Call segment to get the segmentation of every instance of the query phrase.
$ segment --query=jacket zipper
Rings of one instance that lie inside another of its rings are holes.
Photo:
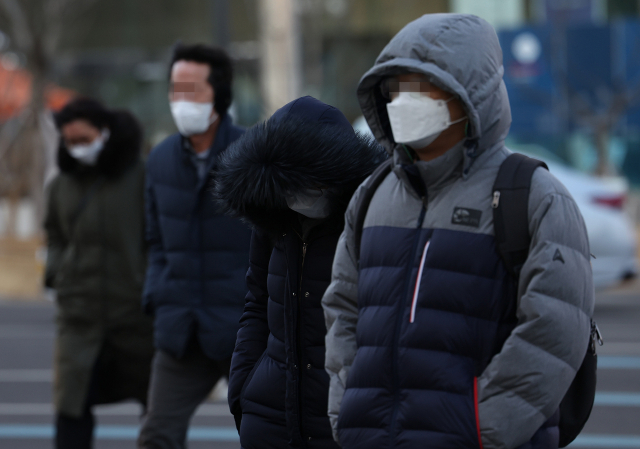
[[[300,271],[299,286],[299,296],[301,292],[302,275],[302,271],[304,267],[304,264],[306,256],[307,247],[307,243],[303,241],[302,252],[302,259]]]
[[[199,252],[200,267],[200,293],[199,298],[198,307],[204,306],[205,291],[206,287],[205,274],[205,256],[203,248],[203,244],[204,240],[203,236],[204,230],[202,216],[202,211],[201,207],[204,205],[199,205],[196,219],[198,223],[198,234],[199,240],[197,244]],[[197,201],[199,201],[199,197],[197,197]]]
[[[298,286],[297,301],[298,305],[297,310],[297,337],[296,352],[298,359],[298,368],[301,373],[302,356],[301,341],[301,322],[302,314],[301,310],[302,286],[302,281],[303,271],[306,255],[307,247],[307,243],[303,241],[302,250],[302,259],[300,269],[299,283]]]
[[[107,240],[105,221],[105,203],[97,196],[97,201],[100,225],[100,234],[102,238],[101,259],[101,263],[102,271],[100,285],[101,283],[101,288],[100,296],[101,322],[104,331],[107,327],[108,317],[109,313],[107,299],[108,301],[108,292],[107,294],[108,284],[107,278],[108,262],[108,256],[106,244]]]
[[[501,194],[500,191],[496,191],[493,193],[493,197],[491,205],[493,209],[494,209],[498,208]]]
[[[417,225],[415,229],[414,241],[412,245],[412,256],[408,261],[406,269],[407,273],[405,283],[404,291],[402,296],[396,305],[396,321],[392,351],[392,373],[393,383],[394,405],[389,433],[391,446],[392,448],[395,437],[397,422],[397,416],[399,408],[399,378],[398,355],[398,346],[402,320],[402,312],[405,301],[409,294],[409,287],[411,283],[411,274],[413,261],[417,255],[418,243],[427,208],[427,198],[426,195],[422,197],[422,205]]]
[[[298,382],[298,413],[299,429],[303,446],[304,444],[304,433],[302,421],[302,393],[303,389],[302,384],[302,376],[303,370],[301,341],[302,335],[301,328],[302,310],[301,312],[302,302],[302,278],[308,243],[303,241],[302,244],[302,259],[300,269],[297,300],[298,303],[297,308],[297,339],[296,350],[298,361],[297,360]]]
[[[418,295],[419,295],[420,285],[420,281],[422,277],[425,261],[429,246],[431,240],[428,240],[425,245],[422,255],[414,289],[413,297],[411,307],[410,318],[409,322],[413,323],[415,319],[415,315]]]

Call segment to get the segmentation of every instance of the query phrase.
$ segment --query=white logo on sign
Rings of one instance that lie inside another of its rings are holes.
[[[531,64],[537,61],[541,53],[541,45],[539,39],[533,34],[529,32],[523,32],[514,39],[512,43],[511,49],[514,56],[517,61],[522,64]]]

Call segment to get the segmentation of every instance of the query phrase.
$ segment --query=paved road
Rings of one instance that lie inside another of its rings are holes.
[[[54,328],[53,321],[54,311],[52,303],[0,300],[0,447],[10,449],[42,449],[51,447],[52,421],[51,392],[51,364],[53,349]],[[598,294],[596,317],[605,339],[605,346],[599,349],[600,364],[598,394],[593,413],[583,433],[571,447],[608,448],[640,448],[640,282],[616,290]],[[193,421],[189,447],[193,449],[207,448],[234,449],[239,448],[233,420],[229,415],[225,403],[212,401],[203,404]],[[96,449],[134,448],[140,410],[135,404],[96,407],[98,420]]]
[[[54,333],[54,309],[52,303],[43,301],[0,301],[0,449],[51,449],[52,423],[53,419],[51,386]],[[192,422],[192,430],[189,440],[189,449],[239,449],[239,444],[235,426],[225,401],[209,401],[201,406]],[[134,448],[141,409],[136,403],[96,407],[98,425],[95,449],[119,449]]]
[[[598,349],[599,360],[598,387],[595,406],[589,421],[580,437],[571,447],[613,448],[640,448],[640,282],[637,282],[610,292],[597,294],[595,317],[605,340],[604,346]]]

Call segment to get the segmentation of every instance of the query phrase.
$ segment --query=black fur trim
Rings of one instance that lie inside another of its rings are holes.
[[[333,198],[333,209],[330,220],[343,224],[343,216],[349,201],[355,190],[374,169],[387,158],[387,152],[372,139],[356,134],[352,130],[315,122],[303,121],[295,117],[290,117],[284,120],[268,120],[251,128],[221,155],[215,175],[214,194],[224,213],[240,218],[273,234],[287,230],[298,218],[298,214],[287,207],[286,198],[314,187],[327,187],[337,192]]]
[[[58,151],[58,166],[62,172],[80,176],[99,173],[111,178],[119,176],[140,159],[142,140],[142,129],[138,122],[133,115],[125,111],[114,111],[109,127],[110,131],[110,136],[98,158],[96,166],[87,166],[79,162],[70,155],[61,138]]]

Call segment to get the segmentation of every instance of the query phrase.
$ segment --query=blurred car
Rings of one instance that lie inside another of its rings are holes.
[[[568,166],[558,157],[544,148],[537,145],[509,145],[510,149],[544,161],[548,164],[549,169],[565,186],[576,202],[584,218],[588,233],[591,252],[595,257],[592,261],[595,288],[604,288],[612,286],[622,281],[636,277],[638,273],[637,244],[635,229],[631,221],[623,211],[628,190],[628,185],[625,179],[620,177],[601,178],[582,173]]]
[[[624,178],[598,178],[578,171],[570,167],[554,154],[538,145],[512,145],[507,146],[513,151],[519,152],[546,162],[550,170],[565,186],[576,202],[584,218],[589,238],[591,253],[593,254],[592,263],[595,288],[600,289],[610,287],[622,281],[636,277],[638,273],[637,245],[635,229],[623,209],[628,191],[628,185]],[[372,134],[365,120],[361,115],[353,124],[354,129],[364,134]]]

